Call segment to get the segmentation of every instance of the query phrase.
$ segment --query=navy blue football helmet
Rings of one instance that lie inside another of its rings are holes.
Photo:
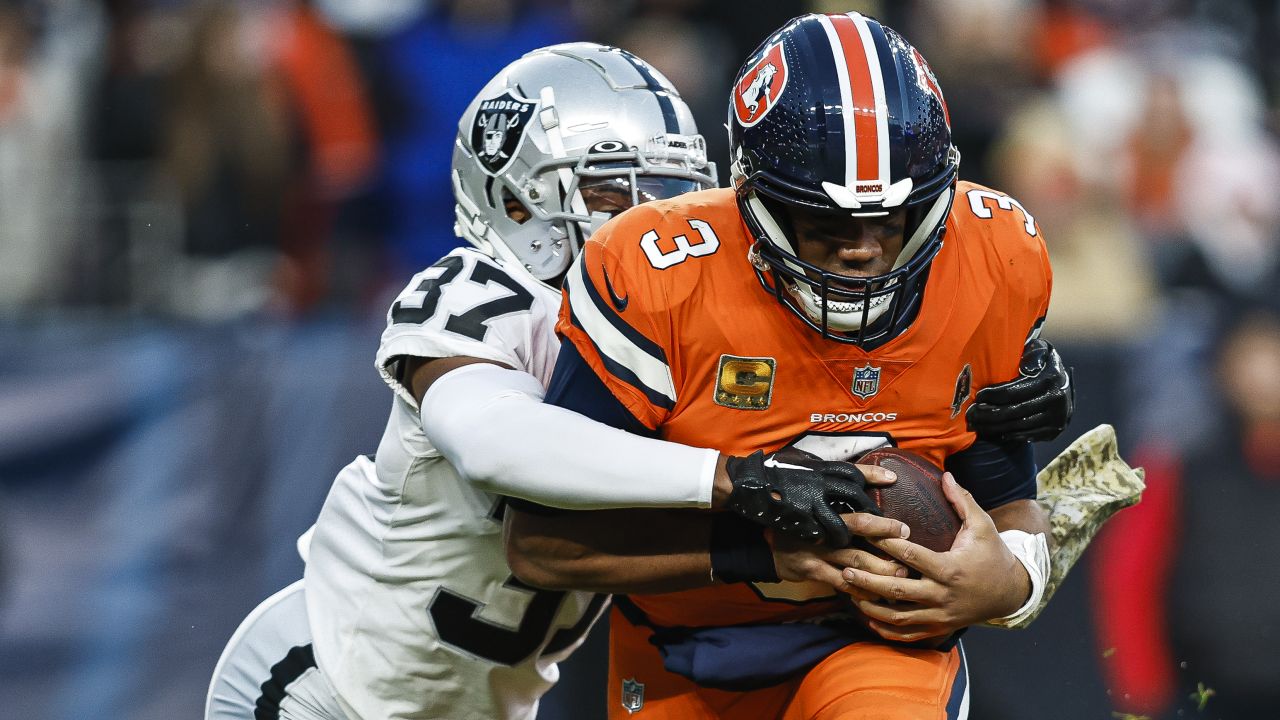
[[[730,103],[729,124],[733,180],[739,207],[755,239],[750,258],[763,285],[814,329],[833,339],[873,348],[900,335],[916,316],[930,265],[940,249],[957,177],[959,155],[952,144],[947,106],[933,73],[919,52],[896,32],[873,19],[853,12],[845,14],[810,14],[793,19],[763,42],[739,71]],[[838,214],[872,220],[902,211],[905,215],[904,245],[889,273],[854,280],[802,261],[797,255],[791,213]]]

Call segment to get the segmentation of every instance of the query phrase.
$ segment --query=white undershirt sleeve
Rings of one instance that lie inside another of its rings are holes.
[[[629,507],[710,507],[718,452],[639,436],[603,424],[563,408],[543,403],[544,390],[534,376],[488,363],[474,363],[452,370],[434,381],[421,402],[421,418],[428,440],[470,481],[486,491],[565,509],[595,509]]]
[[[1050,560],[1046,536],[1043,532],[1033,534],[1020,530],[1012,529],[998,533],[1001,539],[1027,571],[1031,586],[1030,596],[1021,608],[1006,617],[991,620],[986,624],[1000,627],[1013,628],[1023,627],[1038,607],[1044,595],[1050,570]]]

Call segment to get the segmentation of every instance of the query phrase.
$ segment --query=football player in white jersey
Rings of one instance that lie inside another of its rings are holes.
[[[560,345],[553,331],[560,300],[557,286],[587,235],[611,216],[637,203],[714,185],[714,172],[686,105],[666,79],[630,53],[586,42],[536,50],[509,66],[480,91],[460,121],[452,168],[459,235],[476,247],[453,251],[413,278],[391,307],[375,365],[396,396],[377,455],[358,458],[338,473],[314,529],[298,542],[307,563],[305,577],[256,607],[231,638],[215,670],[206,705],[206,719],[372,720],[376,718],[530,718],[559,673],[555,664],[578,646],[607,601],[593,593],[535,590],[512,578],[502,548],[502,510],[508,501],[574,509],[641,507],[729,507],[795,537],[828,539],[827,547],[778,539],[772,557],[780,578],[843,585],[839,568],[856,563],[875,572],[877,560],[844,546],[851,531],[870,536],[900,534],[901,524],[865,512],[837,517],[831,504],[868,508],[864,484],[892,482],[883,470],[803,457],[741,458],[635,436],[540,402]],[[1059,361],[1007,384],[985,422],[1030,433],[1065,420],[1043,387],[1059,388]]]
[[[608,599],[600,594],[530,589],[511,576],[502,548],[502,514],[508,498],[573,509],[621,507],[719,507],[754,497],[767,504],[780,529],[809,538],[850,532],[830,504],[869,507],[863,483],[892,481],[885,471],[801,457],[797,463],[766,463],[758,453],[733,465],[717,452],[631,435],[540,402],[560,346],[553,331],[560,302],[558,283],[590,231],[630,205],[715,185],[714,172],[687,107],[667,80],[630,53],[587,42],[536,50],[506,68],[476,96],[461,120],[452,159],[458,234],[476,247],[456,250],[414,277],[391,307],[375,365],[396,396],[377,455],[358,458],[339,473],[312,532],[298,543],[307,562],[305,578],[269,598],[242,623],[218,662],[207,700],[206,718],[369,720],[377,718],[530,718],[558,674],[556,664],[578,646]],[[781,543],[775,560],[783,577],[835,582],[854,551]],[[863,513],[844,517],[863,534],[898,535],[900,523]]]

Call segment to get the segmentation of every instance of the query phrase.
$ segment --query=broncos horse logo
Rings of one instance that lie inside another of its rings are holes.
[[[781,43],[769,48],[752,64],[739,77],[733,97],[734,111],[739,124],[745,127],[754,125],[764,118],[783,94],[788,78],[788,68]]]
[[[749,111],[748,119],[754,118],[759,108],[759,103],[763,96],[767,96],[767,92],[772,89],[773,80],[779,71],[774,64],[769,63],[759,70],[747,89],[740,93],[740,98]]]

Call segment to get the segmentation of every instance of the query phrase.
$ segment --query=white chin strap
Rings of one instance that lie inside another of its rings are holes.
[[[786,291],[795,299],[800,309],[815,322],[822,323],[824,304],[826,311],[826,327],[843,332],[852,332],[862,329],[864,314],[863,301],[822,300],[809,284],[784,281]],[[951,205],[952,188],[948,188],[938,196],[896,259],[892,269],[896,270],[906,264],[919,250],[945,216]],[[789,256],[796,254],[793,246],[765,205],[752,193],[746,201],[769,239]],[[890,307],[894,292],[883,292],[870,298],[871,307],[866,313],[866,325],[874,325]],[[783,260],[796,273],[804,274],[799,265]]]

